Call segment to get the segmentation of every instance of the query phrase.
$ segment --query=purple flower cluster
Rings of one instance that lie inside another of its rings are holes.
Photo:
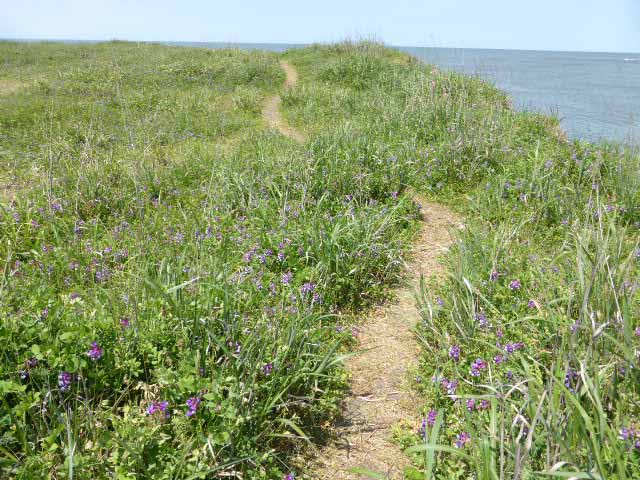
[[[186,414],[187,417],[191,417],[195,415],[201,402],[201,398],[199,397],[190,397],[186,402],[186,404],[188,408],[188,410]]]
[[[293,279],[293,275],[291,272],[287,272],[282,275],[282,284],[285,285],[289,285],[292,279]]]
[[[520,350],[524,347],[524,343],[522,342],[517,342],[515,343],[509,343],[505,345],[505,350],[508,354],[512,354],[516,351]]]
[[[456,394],[456,390],[458,385],[458,381],[456,380],[449,380],[445,378],[444,377],[441,381],[442,388],[443,387],[444,387],[447,393],[447,395],[452,395],[452,396]]]
[[[480,328],[484,328],[488,327],[489,323],[485,313],[483,312],[477,312],[475,315],[475,321],[476,319],[479,323]]]
[[[93,361],[96,361],[100,359],[103,355],[103,349],[99,346],[97,342],[93,341],[95,342],[92,342],[91,347],[87,353],[88,357]]]
[[[311,282],[306,282],[301,286],[300,291],[302,295],[313,292],[315,289],[315,284],[314,284]]]
[[[509,283],[509,288],[513,291],[520,290],[522,286],[522,285],[520,281],[521,280],[515,279]]]
[[[274,367],[273,363],[268,363],[264,365],[263,364],[262,371],[265,376],[269,376],[272,372]]]
[[[466,400],[466,407],[469,412],[486,410],[489,406],[489,404],[488,400],[484,399],[483,399],[479,402],[475,401],[477,400],[473,398]]]
[[[428,413],[427,418],[422,420],[420,430],[419,428],[418,433],[425,441],[427,437],[427,428],[430,428],[434,426],[438,413],[436,410],[431,409]]]
[[[575,393],[575,389],[577,386],[580,377],[579,376],[578,372],[570,368],[568,368],[565,374],[564,385],[570,392]]]
[[[481,372],[487,368],[487,362],[482,359],[478,358],[472,363],[471,368],[470,374],[475,377],[476,377],[480,376]]]
[[[58,385],[61,391],[67,391],[70,387],[72,383],[73,379],[73,375],[71,373],[64,371],[63,371],[59,373],[58,378]]]
[[[459,345],[458,345],[453,344],[449,349],[449,355],[454,361],[458,362],[460,359],[460,349]]]
[[[160,401],[162,402],[153,401],[148,407],[146,411],[148,416],[155,416],[157,413],[166,418],[169,417],[168,406],[169,405],[168,401]]]
[[[631,428],[624,427],[620,429],[619,435],[619,439],[632,445],[636,449],[640,450],[640,429],[633,427],[629,427]]]
[[[465,447],[467,443],[471,442],[471,437],[469,433],[467,432],[462,432],[456,436],[455,446],[460,449]]]

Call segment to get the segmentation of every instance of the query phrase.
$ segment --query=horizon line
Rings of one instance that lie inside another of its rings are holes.
[[[132,43],[167,44],[197,44],[244,45],[269,45],[299,47],[315,45],[328,45],[352,40],[348,38],[332,41],[294,42],[263,42],[241,41],[169,40],[132,40],[115,37],[107,39],[79,39],[67,38],[23,37],[10,38],[8,37],[0,37],[0,41],[29,42],[50,42],[105,43],[118,41]],[[379,40],[363,38],[355,41],[369,41],[380,43],[385,46],[395,48],[423,48],[438,49],[461,50],[484,50],[507,51],[536,52],[579,53],[627,54],[640,55],[640,52],[622,51],[587,50],[561,50],[518,48],[476,47],[458,47],[414,45],[397,45]]]

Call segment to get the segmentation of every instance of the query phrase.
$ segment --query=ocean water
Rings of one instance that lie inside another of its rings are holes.
[[[564,129],[570,137],[592,141],[609,140],[628,143],[640,144],[640,53],[601,53],[437,48],[395,47],[439,68],[455,70],[471,75],[476,75],[494,84],[511,96],[515,108],[526,110],[533,110],[558,116]],[[304,46],[297,44],[224,43],[212,42],[157,42],[166,44],[210,48],[222,48],[261,49],[277,52]]]
[[[535,51],[462,49],[404,47],[400,49],[440,68],[456,70],[467,74],[480,76],[511,95],[515,108],[539,111],[557,115],[561,120],[562,127],[570,137],[598,141],[604,139],[638,144],[640,139],[640,54],[618,53],[551,52]]]

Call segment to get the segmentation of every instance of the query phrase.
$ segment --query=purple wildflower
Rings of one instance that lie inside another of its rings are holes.
[[[575,392],[575,388],[577,385],[579,378],[579,374],[575,371],[570,368],[565,372],[565,377],[564,384],[569,391],[573,393]]]
[[[466,407],[469,412],[472,412],[475,408],[476,404],[476,400],[473,398],[469,398],[471,399],[467,399],[466,403]]]
[[[479,323],[479,327],[483,328],[487,327],[489,323],[486,316],[484,312],[479,312],[475,314],[475,318]]]
[[[307,293],[310,293],[314,291],[315,289],[315,284],[314,284],[311,282],[305,282],[300,289],[301,294],[304,295]]]
[[[493,270],[490,274],[490,280],[492,281],[496,281],[499,277],[499,272],[495,270]]]
[[[480,401],[480,403],[477,407],[478,410],[485,410],[489,408],[489,401],[485,399],[484,399]]]
[[[460,449],[465,447],[465,445],[471,441],[471,437],[469,433],[467,432],[463,432],[459,434],[456,436],[455,447]]]
[[[64,371],[59,373],[58,378],[58,385],[60,389],[60,390],[65,391],[69,389],[71,385],[73,379],[73,375],[68,372]]]
[[[627,441],[630,437],[630,432],[628,428],[624,427],[620,429],[619,438],[624,441]]]
[[[198,408],[201,402],[201,398],[199,397],[190,397],[186,402],[186,404],[188,408],[188,410],[186,414],[187,417],[191,417],[196,414]]]
[[[513,279],[509,284],[509,288],[514,291],[519,290],[521,287],[522,286],[520,281],[517,279]]]
[[[287,473],[283,478],[283,480],[295,480],[295,477],[293,473]]]
[[[455,395],[458,384],[458,381],[452,380],[451,381],[445,378],[441,380],[441,384],[446,390],[448,395]]]
[[[481,376],[480,375],[482,370],[486,369],[487,367],[487,362],[482,359],[478,358],[472,363],[471,370],[470,374],[475,377]]]
[[[427,417],[426,422],[429,427],[433,427],[435,423],[438,414],[437,410],[431,409],[428,413]]]
[[[130,325],[130,319],[127,317],[123,317],[122,319],[121,317],[120,323],[123,329],[124,328],[128,328]]]
[[[427,434],[427,420],[425,419],[423,419],[421,423],[420,429],[418,430],[418,434],[424,439],[422,440],[426,440]]]
[[[263,364],[262,371],[265,376],[269,376],[274,368],[273,363],[268,363],[264,365]]]
[[[637,327],[635,330],[635,335],[639,337],[640,337],[640,327]]]
[[[156,402],[158,401],[153,401],[147,409],[147,415],[152,416],[158,413],[162,413],[166,417],[170,416],[167,411],[168,407],[168,401]]]
[[[537,306],[536,300],[530,299],[527,305],[529,309],[530,308],[536,308]]]
[[[103,355],[103,349],[99,346],[97,342],[93,341],[95,342],[92,342],[91,347],[87,353],[87,354],[91,360],[96,361],[100,359]]]
[[[293,275],[291,272],[287,272],[282,275],[282,284],[287,285],[289,285],[293,277]]]
[[[449,355],[454,361],[458,362],[460,358],[460,348],[459,346],[454,344],[450,347],[449,351]]]
[[[509,354],[513,354],[514,352],[523,348],[524,344],[523,342],[518,342],[514,343],[509,343],[505,345],[505,351]]]
[[[500,365],[502,363],[506,361],[505,356],[501,354],[498,354],[494,357],[494,361],[496,365]]]

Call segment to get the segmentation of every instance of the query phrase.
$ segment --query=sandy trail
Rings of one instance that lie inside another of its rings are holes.
[[[393,429],[399,422],[406,421],[419,426],[421,400],[413,394],[407,384],[408,373],[417,368],[420,350],[414,334],[414,328],[420,317],[416,306],[415,293],[419,286],[421,276],[428,278],[444,272],[437,258],[452,244],[451,230],[461,224],[459,218],[442,205],[427,202],[415,195],[422,206],[422,222],[407,265],[408,277],[405,285],[396,291],[396,300],[373,311],[363,323],[358,337],[359,347],[363,352],[347,361],[346,365],[351,377],[351,390],[344,403],[342,419],[333,427],[331,442],[319,451],[312,465],[308,465],[308,478],[322,480],[341,480],[367,478],[348,471],[354,467],[363,467],[382,474],[389,479],[401,479],[409,461],[392,439]],[[304,136],[286,123],[279,114],[280,96],[268,98],[262,113],[268,124],[277,129],[284,135],[297,141],[304,141]],[[281,65],[286,73],[285,88],[293,88],[298,80],[296,68],[281,60]]]
[[[281,102],[281,97],[278,95],[267,98],[262,112],[262,116],[269,126],[278,130],[283,135],[296,141],[300,142],[304,142],[304,135],[300,132],[290,127],[286,121],[282,117],[279,109]],[[282,60],[280,64],[286,74],[285,87],[288,89],[294,87],[298,79],[297,71],[288,63]]]
[[[459,225],[459,219],[445,207],[417,199],[422,205],[422,225],[407,266],[409,275],[405,286],[397,290],[395,302],[385,305],[374,311],[364,323],[359,338],[359,347],[366,350],[346,363],[351,376],[351,392],[344,405],[343,418],[335,427],[335,440],[320,453],[310,478],[339,480],[367,478],[347,471],[354,467],[363,467],[382,474],[389,479],[403,479],[403,468],[408,465],[409,461],[392,439],[393,429],[399,422],[409,422],[417,428],[420,423],[420,408],[422,401],[413,394],[407,384],[409,372],[417,368],[420,350],[414,334],[414,328],[419,319],[415,296],[422,275],[427,278],[444,272],[437,258],[452,244],[451,230]]]

